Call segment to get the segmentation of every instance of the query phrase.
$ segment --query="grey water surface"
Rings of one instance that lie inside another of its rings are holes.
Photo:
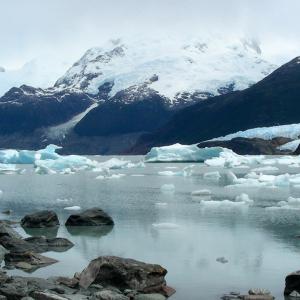
[[[47,277],[57,275],[65,275],[70,276],[86,267],[90,260],[101,255],[115,255],[160,264],[168,269],[167,282],[178,291],[171,299],[208,300],[219,299],[222,294],[232,291],[246,292],[251,288],[268,288],[277,299],[283,299],[284,279],[287,274],[300,268],[300,240],[296,236],[300,234],[300,215],[298,210],[266,210],[265,207],[274,205],[277,201],[284,200],[289,196],[300,197],[297,191],[283,188],[277,190],[252,188],[246,190],[226,189],[222,183],[204,180],[202,174],[211,170],[219,170],[196,163],[193,176],[161,176],[158,172],[167,170],[176,172],[191,164],[175,163],[146,164],[146,167],[117,170],[112,172],[127,174],[124,177],[106,180],[96,180],[97,172],[85,171],[70,175],[38,175],[33,172],[32,166],[21,166],[27,169],[26,173],[21,175],[0,175],[0,190],[4,191],[0,203],[1,210],[12,209],[11,219],[18,220],[25,214],[41,209],[53,209],[58,213],[62,225],[56,230],[44,231],[24,231],[18,228],[24,235],[45,235],[65,237],[71,240],[76,246],[64,253],[47,252],[45,255],[58,259],[58,263],[39,269],[32,274],[28,274],[16,269],[9,273],[25,276],[38,276]],[[63,225],[70,212],[63,207],[77,205],[83,209],[97,206],[103,209],[115,219],[115,227],[72,229],[68,229]],[[245,191],[255,201],[253,206],[234,207],[202,205],[199,197],[192,197],[190,192],[205,188],[213,192],[212,198],[218,200],[231,199]],[[176,190],[167,192],[161,190],[162,184],[174,184]],[[220,257],[226,258],[229,263],[221,263],[215,260]],[[170,223],[175,225],[164,225],[159,229],[152,224]],[[241,175],[250,170],[238,169],[234,172]],[[126,157],[134,161],[139,161],[141,157]],[[98,157],[99,161],[109,158]],[[63,202],[56,199],[68,199]],[[3,219],[8,217],[2,214]]]

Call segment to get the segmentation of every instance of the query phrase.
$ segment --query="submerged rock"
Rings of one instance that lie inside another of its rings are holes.
[[[115,291],[110,290],[106,289],[108,290],[104,290],[94,293],[94,294],[91,299],[92,300],[128,300],[130,299],[126,296],[122,294]]]
[[[0,221],[0,238],[4,236],[6,236],[14,238],[22,238],[22,236],[13,229],[8,223],[4,221]]]
[[[43,236],[39,237],[33,237],[25,238],[24,241],[35,246],[38,250],[38,252],[45,252],[49,251],[62,252],[66,251],[74,246],[74,244],[67,239],[65,238],[47,238]]]
[[[58,262],[57,260],[29,251],[28,252],[24,252],[20,253],[12,252],[5,254],[5,263],[10,266],[13,266],[17,268],[23,269],[28,271],[32,271],[37,269],[41,267],[47,266],[55,263]]]
[[[80,276],[79,285],[84,288],[88,288],[91,284],[96,283],[114,286],[121,290],[130,289],[145,293],[164,293],[163,288],[166,284],[165,277],[168,271],[159,265],[145,263],[131,259],[127,259],[113,256],[103,256],[96,259],[92,260],[85,270],[84,269]]]
[[[70,215],[65,224],[67,226],[97,226],[108,225],[112,225],[115,223],[114,222],[110,216],[101,209],[99,208],[91,208],[81,213]]]
[[[22,227],[33,228],[37,228],[52,227],[59,226],[59,221],[57,216],[55,212],[47,210],[43,210],[45,211],[40,211],[32,214],[26,215],[21,221],[21,223]]]

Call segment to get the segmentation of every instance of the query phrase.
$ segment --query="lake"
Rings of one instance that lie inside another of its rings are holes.
[[[65,253],[48,252],[44,255],[60,260],[55,264],[38,270],[31,275],[19,270],[11,270],[10,274],[47,277],[57,275],[73,276],[75,272],[81,271],[92,259],[102,255],[113,255],[132,258],[150,263],[159,263],[168,270],[167,283],[178,291],[171,299],[208,300],[219,299],[222,294],[234,291],[246,292],[251,288],[264,288],[270,290],[277,299],[283,299],[284,279],[287,274],[300,268],[300,240],[296,236],[300,234],[300,217],[299,210],[273,210],[265,209],[290,196],[300,197],[300,190],[283,187],[276,189],[249,187],[242,190],[225,188],[221,181],[203,179],[203,173],[217,170],[221,173],[226,170],[206,166],[201,163],[195,163],[192,176],[164,176],[157,173],[163,171],[178,172],[192,163],[148,163],[145,167],[116,170],[111,173],[126,174],[122,177],[105,180],[96,180],[97,173],[90,171],[84,171],[68,175],[39,175],[34,173],[31,165],[25,166],[26,174],[0,175],[0,190],[4,191],[1,200],[1,211],[12,208],[13,212],[9,218],[16,220],[31,212],[42,209],[52,209],[56,211],[62,223],[57,232],[55,230],[41,231],[43,235],[66,237],[76,245]],[[83,208],[99,207],[106,211],[115,220],[115,227],[111,227],[69,230],[63,225],[71,211],[65,211],[63,207],[77,205]],[[191,192],[200,189],[209,189],[212,193],[212,198],[216,200],[233,199],[243,191],[255,202],[251,206],[213,205],[200,203],[200,197],[192,197]],[[249,173],[249,169],[240,168],[233,171],[239,176]],[[17,229],[25,235],[40,235],[39,231],[25,231]],[[142,157],[125,157],[135,162],[141,161]],[[160,189],[163,184],[173,184],[175,189],[169,186],[165,189]],[[300,169],[294,168],[288,173],[299,173]],[[105,161],[110,157],[96,157],[96,159]],[[216,261],[223,256],[227,263]],[[278,173],[285,173],[286,169],[282,166]]]

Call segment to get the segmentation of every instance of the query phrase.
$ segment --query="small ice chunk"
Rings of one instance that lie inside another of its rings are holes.
[[[172,192],[175,190],[175,185],[173,184],[163,184],[161,187],[162,192],[163,191]]]
[[[198,190],[191,192],[191,195],[194,196],[210,196],[212,194],[210,190],[206,189],[201,189],[203,190]]]
[[[56,201],[62,203],[66,203],[72,200],[73,199],[66,199],[68,198],[62,199],[58,198],[57,200],[56,198]]]
[[[251,200],[248,194],[244,193],[243,193],[241,194],[237,196],[236,195],[235,201],[238,202],[242,202],[246,204],[252,204],[253,202],[252,198]]]
[[[81,207],[79,206],[69,206],[71,207],[67,207],[63,208],[66,210],[73,211],[81,210]]]
[[[161,207],[166,207],[168,204],[165,202],[158,202],[154,204],[156,205],[154,206]]]
[[[143,177],[146,175],[142,174],[133,174],[130,176],[135,177]]]
[[[174,223],[153,223],[152,226],[157,229],[176,229],[180,227],[180,226]]]
[[[260,173],[261,172],[277,172],[279,169],[277,167],[273,166],[267,166],[263,167],[260,167],[252,169],[251,171]]]
[[[267,210],[274,210],[278,209],[291,210],[299,210],[300,208],[300,198],[296,198],[290,197],[286,200],[288,201],[280,201],[277,206],[266,207]]]
[[[206,180],[211,180],[216,181],[214,180],[218,181],[221,177],[220,173],[217,171],[211,171],[213,172],[208,172],[203,174],[203,178]]]
[[[178,174],[178,172],[168,171],[159,171],[158,174],[162,176],[177,176]]]

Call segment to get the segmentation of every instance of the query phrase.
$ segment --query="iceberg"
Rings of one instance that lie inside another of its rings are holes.
[[[290,197],[286,200],[288,201],[280,201],[277,206],[266,207],[267,210],[275,210],[279,209],[290,210],[299,210],[300,208],[300,198],[296,198]]]
[[[132,163],[131,161],[123,160],[116,158],[112,158],[104,162],[98,162],[83,156],[75,155],[69,155],[63,156],[55,152],[61,147],[52,144],[45,148],[37,151],[27,150],[20,150],[20,151],[11,149],[5,150],[0,150],[0,174],[5,174],[22,173],[22,170],[18,169],[14,164],[30,164],[34,165],[36,175],[37,174],[73,174],[78,171],[85,170],[92,170],[96,172],[106,172],[111,169],[136,168],[144,167],[144,162]],[[123,174],[114,174],[109,177],[112,178],[119,178],[123,176]]]
[[[220,147],[202,148],[198,148],[197,144],[191,145],[182,145],[177,143],[173,145],[160,147],[153,147],[150,151],[145,157],[145,162],[203,162],[208,159],[219,156],[220,154],[225,148]]]
[[[4,150],[0,150],[0,163],[7,164],[33,164],[36,160],[57,159],[61,156],[60,155],[56,153],[56,150],[61,148],[61,147],[51,144],[44,149],[38,150],[39,151],[27,150],[19,150],[21,151],[10,149]]]

